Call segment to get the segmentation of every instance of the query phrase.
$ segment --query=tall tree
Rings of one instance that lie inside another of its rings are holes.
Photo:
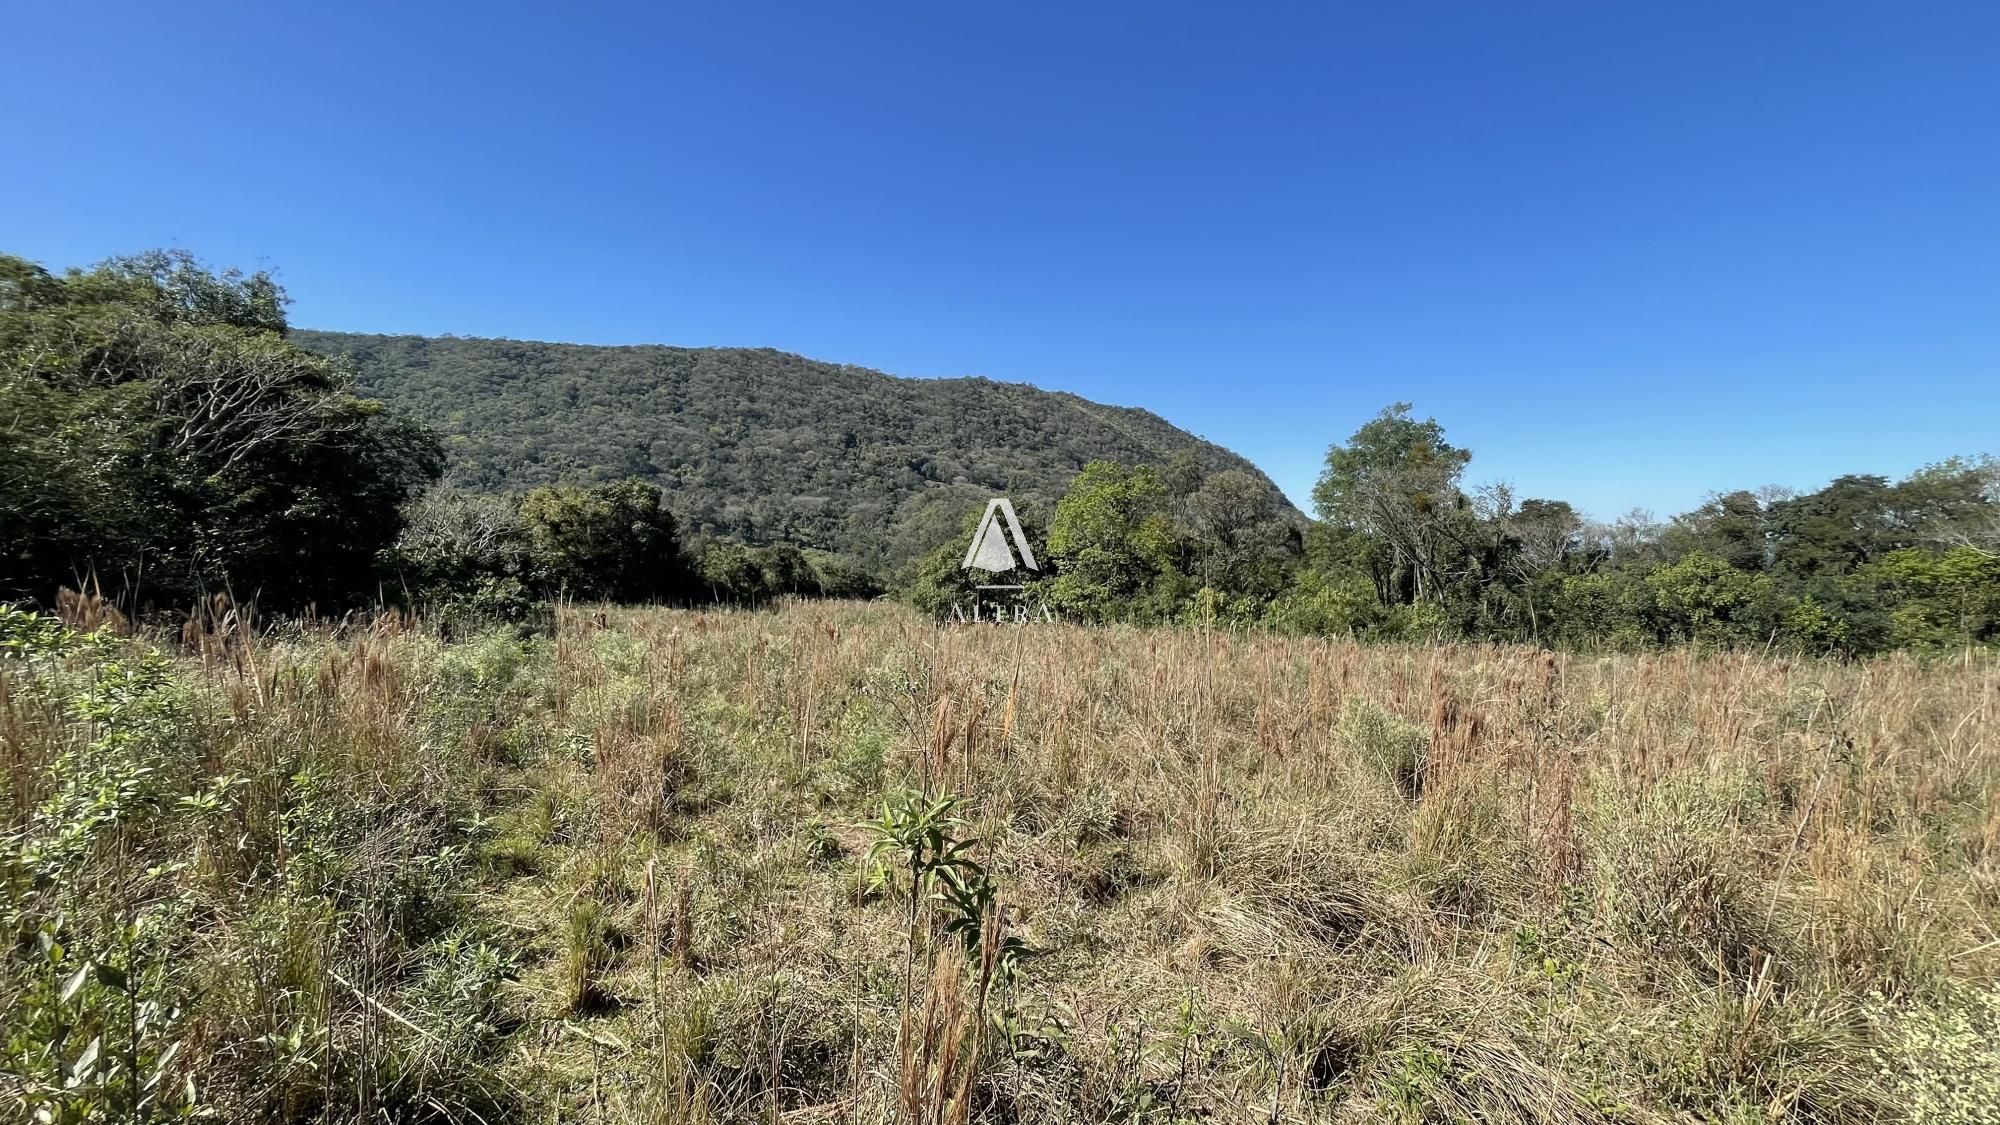
[[[1918,539],[1951,547],[1967,548],[1993,558],[2000,558],[2000,459],[1987,455],[1974,459],[1954,458],[1921,470],[1898,487],[1908,498],[1906,519],[1920,532]]]
[[[442,453],[433,436],[352,394],[352,377],[343,364],[294,348],[285,337],[284,292],[267,276],[212,272],[183,252],[154,252],[56,276],[23,259],[0,256],[0,419],[9,452],[0,456],[0,542],[0,592],[43,599],[89,575],[111,590],[170,601],[222,586],[280,607],[358,599],[374,592],[374,557],[399,533],[399,505],[441,471]]]
[[[628,480],[600,486],[557,485],[531,491],[522,500],[520,514],[530,545],[531,568],[540,584],[573,597],[634,602],[666,599],[685,595],[692,579],[680,549],[675,518],[661,503],[660,490],[641,480]]]
[[[1584,549],[1584,522],[1568,502],[1528,498],[1502,517],[1504,570],[1520,585],[1521,594],[1529,613],[1531,635],[1539,643],[1541,633],[1537,586],[1560,576]]]
[[[1903,543],[1896,514],[1897,490],[1883,477],[1875,475],[1846,475],[1819,490],[1772,505],[1768,513],[1773,569],[1806,577],[1847,574]]]
[[[1526,499],[1506,517],[1505,526],[1519,570],[1529,573],[1560,569],[1583,549],[1583,521],[1568,502],[1558,500]]]
[[[1761,572],[1769,563],[1770,531],[1764,503],[1756,493],[1748,490],[1738,490],[1729,493],[1713,495],[1699,508],[1675,518],[1663,534],[1663,541],[1671,556],[1677,558],[1700,552],[1744,571]]]
[[[1408,403],[1395,403],[1355,432],[1347,443],[1329,448],[1325,468],[1312,494],[1320,518],[1380,538],[1390,547],[1388,587],[1407,600],[1438,599],[1452,575],[1453,563],[1463,557],[1471,517],[1469,501],[1458,485],[1471,453],[1445,442],[1442,427],[1434,419],[1412,419]]]
[[[1099,461],[1087,465],[1057,505],[1048,543],[1058,573],[1051,590],[1056,601],[1069,612],[1100,620],[1145,616],[1158,611],[1154,603],[1160,580],[1173,572],[1174,529],[1168,514],[1168,493],[1152,469]]]
[[[1614,564],[1625,565],[1660,562],[1665,553],[1662,541],[1665,526],[1647,509],[1633,508],[1608,523],[1592,522],[1584,531],[1587,548],[1597,552]]]
[[[1223,591],[1266,597],[1276,594],[1301,550],[1300,532],[1285,518],[1271,492],[1248,474],[1235,469],[1212,474],[1187,500],[1188,520],[1195,539],[1198,573],[1204,585]]]

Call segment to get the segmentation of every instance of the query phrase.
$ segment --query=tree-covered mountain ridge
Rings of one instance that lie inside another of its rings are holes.
[[[965,515],[1000,493],[1026,511],[1050,511],[1073,478],[1092,460],[1192,466],[1207,474],[1235,468],[1251,475],[1289,516],[1304,519],[1263,472],[1235,453],[1188,433],[1144,408],[1098,404],[1074,394],[981,377],[909,378],[764,348],[584,345],[486,338],[359,334],[293,329],[294,343],[353,363],[360,392],[442,432],[449,455],[446,482],[472,491],[513,492],[553,483],[641,478],[658,484],[689,530],[760,542],[787,541],[844,553],[875,569],[894,569],[960,534]]]

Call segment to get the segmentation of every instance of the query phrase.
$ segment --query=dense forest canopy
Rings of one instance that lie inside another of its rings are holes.
[[[905,379],[766,349],[589,346],[488,339],[363,335],[295,330],[290,338],[307,349],[351,360],[363,392],[445,434],[449,484],[475,491],[512,492],[555,483],[604,483],[632,477],[658,485],[689,533],[719,535],[756,543],[786,542],[840,553],[879,573],[888,573],[957,533],[964,512],[1001,493],[1020,503],[1053,504],[1085,465],[1094,460],[1164,464],[1185,450],[1205,473],[1231,469],[1246,473],[1273,504],[1299,517],[1276,487],[1250,463],[1143,410],[1097,404],[1076,396],[979,378]]]

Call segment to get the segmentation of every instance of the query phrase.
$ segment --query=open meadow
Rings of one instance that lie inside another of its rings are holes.
[[[0,977],[0,1113],[42,1121],[424,1122],[1995,1122],[2000,1111],[2000,665],[1990,653],[1842,662],[1688,650],[1596,657],[1508,647],[1379,645],[1183,629],[939,626],[898,604],[820,602],[761,612],[564,607],[550,631],[441,634],[395,615],[341,625],[247,629],[223,606],[173,636],[121,637],[72,605],[72,625],[0,609],[0,881],[7,956]]]

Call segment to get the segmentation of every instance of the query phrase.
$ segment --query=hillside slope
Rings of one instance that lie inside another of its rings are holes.
[[[1251,463],[1144,410],[1100,405],[1074,395],[980,378],[908,379],[766,349],[588,346],[491,339],[368,335],[294,330],[292,338],[307,348],[352,359],[364,392],[446,433],[451,457],[449,482],[489,492],[523,489],[549,483],[640,477],[657,482],[690,528],[759,541],[781,538],[843,552],[872,567],[893,567],[956,537],[965,515],[996,493],[1011,496],[1023,508],[1051,508],[1077,470],[1093,459],[1163,464],[1187,450],[1205,471],[1244,469],[1277,491]]]

